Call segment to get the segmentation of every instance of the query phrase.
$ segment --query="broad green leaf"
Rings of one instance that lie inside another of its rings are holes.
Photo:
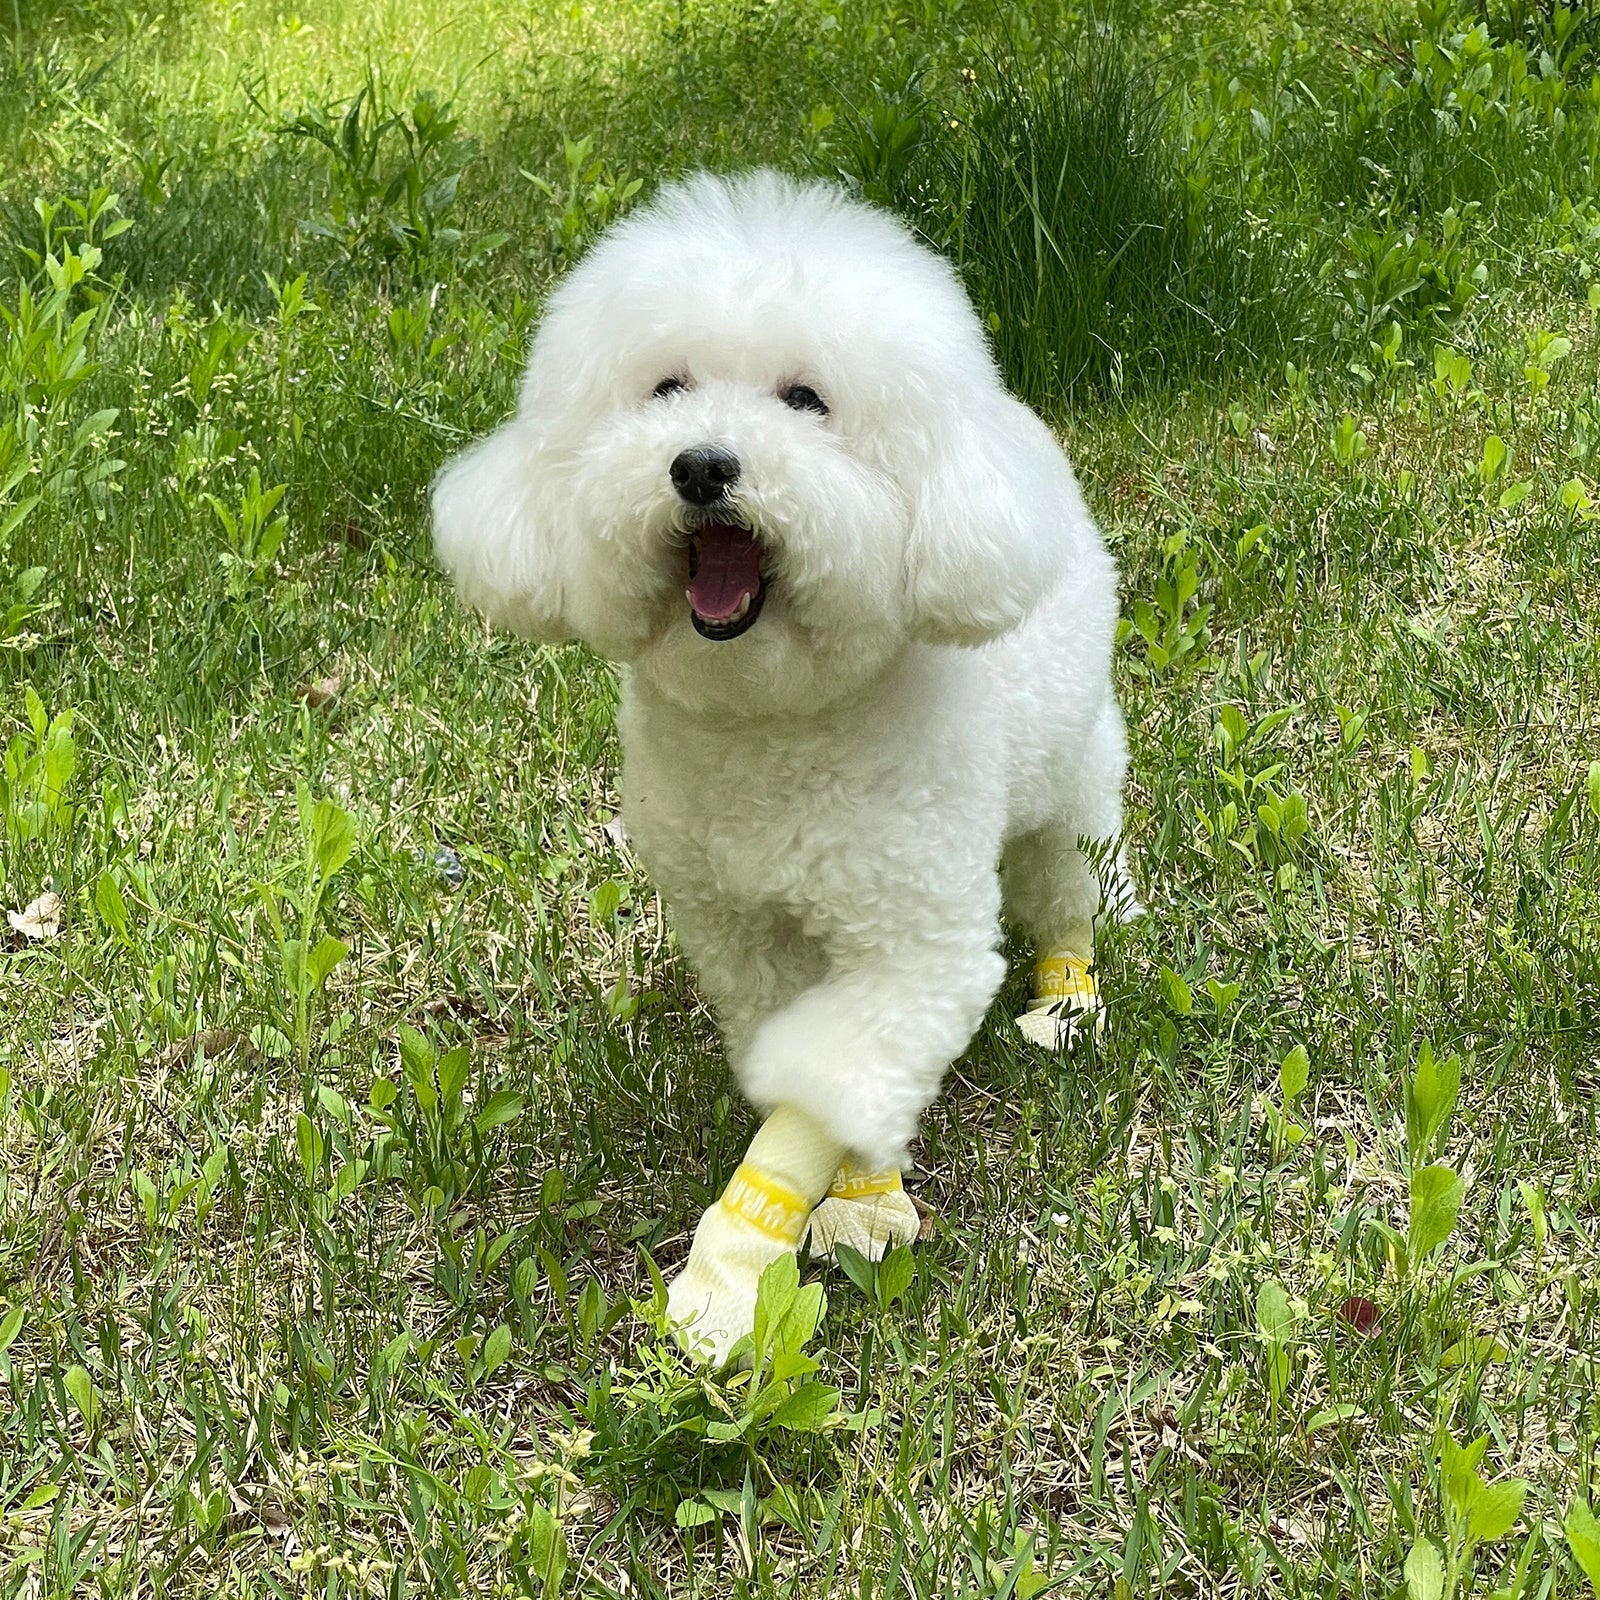
[[[836,1388],[823,1384],[808,1382],[801,1385],[778,1406],[770,1418],[772,1425],[798,1432],[814,1432],[826,1428],[835,1415],[839,1392]]]
[[[528,1509],[528,1541],[534,1573],[540,1578],[544,1595],[551,1598],[559,1594],[568,1565],[568,1549],[564,1528],[555,1515],[542,1505],[535,1503]]]
[[[349,1125],[351,1116],[349,1105],[344,1096],[327,1084],[318,1081],[315,1087],[316,1100],[337,1123]]]
[[[754,1342],[758,1358],[764,1355],[780,1325],[791,1309],[799,1292],[799,1271],[797,1259],[792,1253],[785,1252],[768,1265],[762,1272],[759,1280],[754,1318]]]
[[[513,1291],[520,1301],[527,1302],[538,1288],[539,1271],[535,1260],[530,1256],[518,1263],[513,1274]],[[661,1291],[661,1304],[665,1305],[665,1284],[653,1262],[645,1255],[652,1281]]]
[[[9,1348],[20,1332],[24,1319],[24,1308],[19,1305],[12,1308],[0,1322],[0,1354]]]
[[[1532,1224],[1535,1254],[1542,1253],[1547,1235],[1547,1219],[1542,1187],[1539,1183],[1518,1180],[1517,1187]]]
[[[374,1364],[384,1372],[391,1374],[398,1370],[400,1365],[413,1346],[413,1338],[409,1331],[405,1331],[393,1338],[380,1350]]]
[[[773,1384],[778,1385],[809,1376],[818,1370],[820,1363],[802,1350],[786,1345],[775,1352],[771,1359],[770,1374]],[[777,1405],[782,1399],[781,1393],[773,1399],[772,1404]]]
[[[1308,1080],[1309,1068],[1309,1058],[1304,1046],[1297,1044],[1284,1059],[1280,1066],[1279,1085],[1285,1104],[1297,1097],[1304,1091]]]
[[[1600,1600],[1600,1521],[1583,1499],[1575,1497],[1565,1517],[1564,1530],[1570,1550],[1589,1581],[1598,1599]]]
[[[361,1182],[368,1170],[368,1163],[359,1157],[345,1162],[340,1168],[329,1190],[330,1199],[336,1204],[349,1196]]]
[[[525,1102],[523,1096],[514,1092],[502,1090],[493,1095],[474,1119],[474,1125],[480,1134],[513,1120],[521,1111]]]
[[[485,1377],[492,1373],[505,1363],[510,1354],[512,1343],[512,1335],[508,1325],[502,1323],[491,1332],[484,1345],[482,1364],[482,1372]]]
[[[1479,1367],[1494,1363],[1505,1362],[1508,1353],[1507,1347],[1493,1335],[1485,1334],[1455,1342],[1442,1353],[1439,1359],[1440,1368],[1448,1370],[1470,1365]]]
[[[1427,1539],[1421,1539],[1413,1547],[1405,1562],[1404,1573],[1409,1600],[1442,1600],[1444,1592],[1444,1572],[1442,1560],[1436,1547]]]
[[[1468,1508],[1467,1527],[1469,1538],[1475,1541],[1492,1541],[1504,1538],[1520,1515],[1528,1487],[1525,1481],[1518,1479],[1505,1479],[1487,1485],[1473,1498]]]
[[[102,921],[126,942],[128,938],[126,902],[110,872],[102,872],[97,882],[95,894],[95,904]]]
[[[321,1167],[326,1150],[325,1140],[321,1131],[303,1111],[296,1116],[296,1144],[303,1171],[308,1181],[312,1181]]]
[[[1446,1433],[1440,1442],[1440,1478],[1447,1499],[1458,1516],[1465,1516],[1485,1485],[1476,1470],[1484,1455],[1488,1443],[1486,1435],[1464,1446],[1459,1445]]]
[[[287,938],[282,941],[280,952],[281,966],[285,987],[293,993],[299,993],[304,942],[296,938]]]
[[[1436,1059],[1430,1041],[1424,1041],[1419,1049],[1416,1070],[1407,1095],[1407,1147],[1413,1168],[1426,1161],[1440,1137],[1459,1094],[1461,1071],[1459,1058],[1453,1055],[1441,1061]]]
[[[1259,1330],[1268,1341],[1281,1344],[1292,1333],[1295,1320],[1290,1299],[1282,1285],[1276,1280],[1269,1279],[1257,1290],[1256,1319]]]
[[[424,1077],[431,1080],[436,1053],[430,1041],[417,1030],[407,1025],[402,1025],[399,1030],[399,1046],[402,1065],[409,1078]]]
[[[1326,1427],[1334,1426],[1361,1415],[1363,1408],[1358,1404],[1351,1402],[1341,1402],[1313,1413],[1303,1424],[1306,1434],[1312,1434]]]
[[[313,987],[320,987],[331,973],[349,952],[350,946],[343,941],[331,936],[325,936],[312,948],[307,964],[308,976]]]
[[[680,1501],[674,1513],[674,1521],[679,1528],[686,1529],[701,1526],[718,1521],[721,1513],[701,1499],[695,1498]]]
[[[439,1059],[437,1066],[438,1084],[441,1099],[448,1104],[459,1098],[470,1069],[470,1045],[462,1044],[449,1051]]]
[[[1268,1346],[1266,1361],[1267,1388],[1271,1399],[1275,1402],[1281,1399],[1288,1387],[1292,1374],[1292,1358],[1287,1346],[1275,1343]]]
[[[835,1245],[833,1255],[835,1261],[854,1285],[864,1294],[871,1296],[875,1270],[873,1263],[851,1245],[841,1242]]]
[[[1161,966],[1158,979],[1163,1000],[1169,1010],[1178,1015],[1190,1015],[1193,1009],[1192,990],[1184,978],[1166,966]]]
[[[269,1059],[280,1060],[287,1059],[292,1053],[292,1046],[281,1030],[269,1024],[256,1024],[251,1029],[249,1037],[252,1048],[256,1053]]]
[[[1590,762],[1587,775],[1587,794],[1590,806],[1596,817],[1600,819],[1600,759]]]
[[[67,1369],[63,1376],[63,1384],[89,1430],[93,1431],[97,1418],[99,1401],[93,1382],[85,1368],[75,1363]]]
[[[597,926],[607,925],[615,914],[623,899],[624,888],[616,879],[608,879],[597,887],[590,897],[590,920]]]
[[[904,1246],[897,1246],[886,1254],[878,1266],[876,1282],[879,1302],[885,1308],[892,1306],[903,1294],[913,1280],[915,1273],[915,1265],[912,1251]]]
[[[354,824],[349,814],[332,800],[325,799],[315,802],[308,816],[303,816],[313,856],[321,881],[326,883],[340,871],[351,855],[355,842]]]
[[[785,1350],[798,1353],[815,1335],[824,1313],[826,1304],[825,1290],[820,1282],[813,1282],[799,1287],[780,1328],[780,1347]]]
[[[1413,1173],[1410,1182],[1410,1219],[1408,1231],[1408,1247],[1412,1262],[1418,1262],[1445,1242],[1454,1228],[1466,1188],[1464,1180],[1449,1166],[1436,1163]]]

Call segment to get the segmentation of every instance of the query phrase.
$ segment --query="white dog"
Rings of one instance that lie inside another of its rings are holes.
[[[1110,677],[1117,576],[1056,437],[1003,386],[977,319],[952,269],[888,215],[822,186],[760,172],[736,179],[697,175],[615,226],[553,292],[536,335],[516,415],[444,471],[433,494],[437,551],[467,600],[494,621],[538,641],[582,640],[622,665],[623,807],[630,838],[669,906],[680,943],[717,1011],[735,1078],[768,1119],[723,1197],[703,1218],[668,1304],[693,1345],[719,1360],[751,1329],[758,1274],[808,1226],[822,1248],[843,1237],[875,1252],[916,1232],[898,1169],[947,1068],[968,1044],[1002,981],[1001,910],[1034,939],[1041,957],[1026,1031],[1053,1044],[1098,1004],[1090,964],[1102,888],[1079,842],[1117,840],[1127,747]],[[1133,904],[1119,863],[1112,910]]]

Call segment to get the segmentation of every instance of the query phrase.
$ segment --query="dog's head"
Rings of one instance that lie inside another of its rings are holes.
[[[1010,630],[1061,577],[1070,553],[1066,508],[1078,502],[1070,469],[1049,429],[1004,391],[975,314],[949,266],[889,216],[822,185],[802,186],[764,171],[736,180],[697,175],[614,227],[552,293],[535,339],[516,415],[446,468],[433,491],[437,551],[467,600],[498,622],[535,639],[580,639],[647,674],[684,705],[757,711],[824,704],[880,666],[909,639],[977,645]]]

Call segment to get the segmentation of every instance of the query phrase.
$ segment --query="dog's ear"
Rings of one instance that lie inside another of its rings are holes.
[[[1051,431],[1032,411],[996,387],[964,398],[950,428],[937,439],[914,499],[906,582],[911,628],[918,636],[937,644],[980,645],[1014,629],[1045,594],[1062,582],[1075,557],[1089,516],[1068,461]]]
[[[567,619],[562,525],[551,504],[551,486],[544,481],[543,452],[536,430],[517,417],[449,462],[435,482],[431,496],[436,559],[452,576],[464,600],[496,624],[536,641],[557,642],[573,638],[574,630]]]

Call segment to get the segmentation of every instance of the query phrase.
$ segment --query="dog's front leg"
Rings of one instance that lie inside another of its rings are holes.
[[[731,1061],[738,1081],[755,1104],[772,1111],[727,1191],[699,1223],[688,1263],[669,1291],[669,1312],[678,1325],[689,1324],[684,1342],[719,1361],[751,1329],[760,1271],[802,1239],[811,1213],[836,1181],[850,1181],[840,1170],[846,1155],[890,1189],[920,1116],[951,1062],[966,1047],[1004,975],[996,924],[986,920],[936,940],[906,937],[903,930],[869,926],[858,945],[831,950],[832,974],[780,1005],[758,1023]],[[813,1244],[820,1251],[843,1239],[873,1255],[913,1234],[914,1209],[902,1193],[859,1217],[875,1237],[829,1236],[838,1209],[831,1200]]]
[[[789,1105],[801,1109],[848,1149],[862,1172],[885,1173],[900,1166],[926,1106],[934,1099],[949,1064],[968,1046],[1004,976],[996,923],[947,928],[942,938],[916,937],[882,927],[870,929],[855,949],[836,952],[831,974],[764,1018],[733,1067],[742,1089],[757,1106]],[[921,919],[924,925],[937,920],[931,912]]]
[[[752,1331],[759,1278],[766,1265],[798,1247],[814,1208],[827,1192],[846,1150],[818,1121],[795,1107],[780,1105],[768,1116],[719,1200],[708,1209],[697,1227],[686,1264],[669,1287],[668,1312],[686,1348],[720,1366],[738,1341]]]

